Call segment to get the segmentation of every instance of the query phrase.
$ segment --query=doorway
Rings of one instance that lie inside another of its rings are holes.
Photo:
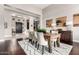
[[[22,33],[22,23],[20,22],[16,22],[16,33]]]

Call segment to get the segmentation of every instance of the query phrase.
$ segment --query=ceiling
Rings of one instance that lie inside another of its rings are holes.
[[[31,6],[41,9],[43,9],[49,6],[50,5],[52,4],[13,4],[14,6],[21,6],[19,7],[23,6],[21,7],[26,6]],[[12,4],[11,4],[11,5],[12,5]]]
[[[32,6],[34,6],[38,8],[43,9],[49,6],[50,5],[52,4],[32,4]]]

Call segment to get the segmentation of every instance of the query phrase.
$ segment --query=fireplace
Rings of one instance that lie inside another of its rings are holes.
[[[24,25],[20,22],[16,22],[16,33],[22,33],[22,25]]]

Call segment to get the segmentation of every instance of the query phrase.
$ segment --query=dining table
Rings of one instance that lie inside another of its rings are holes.
[[[49,33],[44,33],[44,37],[48,42],[48,49],[49,53],[52,53],[52,42],[51,35],[53,34]],[[57,37],[57,42],[61,43],[60,42],[60,34],[56,34],[58,35],[54,35],[52,36]],[[57,45],[60,46],[60,44]]]

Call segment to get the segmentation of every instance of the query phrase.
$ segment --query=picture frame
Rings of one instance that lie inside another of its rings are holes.
[[[48,19],[47,21],[46,19],[46,27],[52,27],[52,19]]]

